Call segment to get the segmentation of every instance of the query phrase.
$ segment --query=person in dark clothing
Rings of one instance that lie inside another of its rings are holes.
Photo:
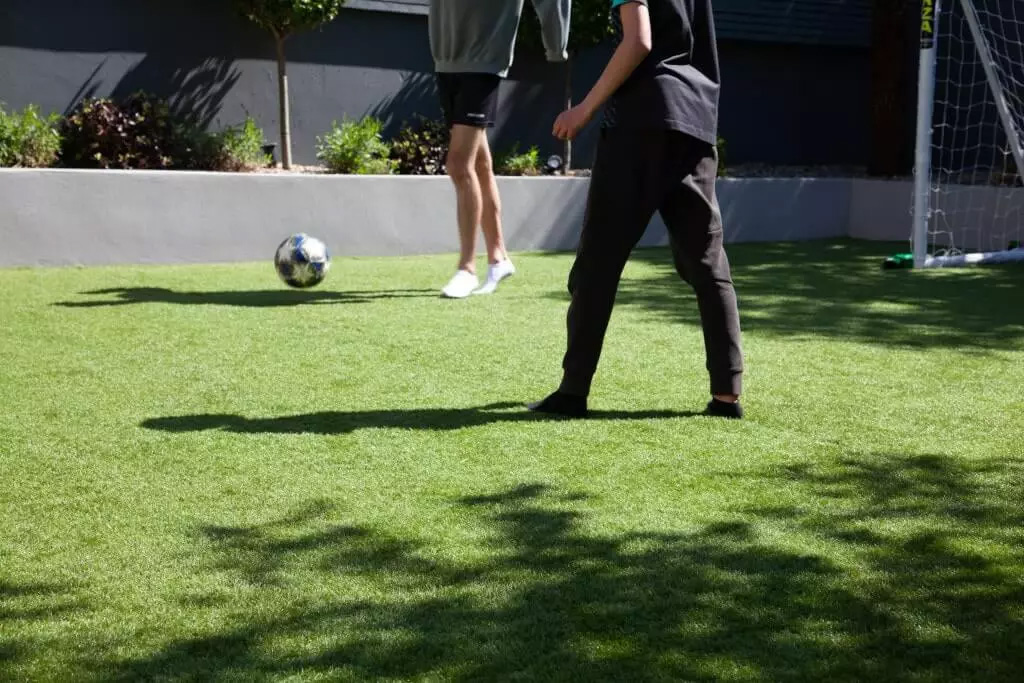
[[[667,227],[676,271],[695,290],[702,324],[711,395],[706,414],[740,419],[743,364],[738,306],[723,240],[722,218],[715,191],[718,164],[717,135],[720,77],[711,0],[611,0],[619,37],[618,47],[599,80],[582,103],[559,115],[552,132],[559,139],[573,139],[603,105],[605,111],[580,242],[567,285],[572,298],[567,317],[568,339],[561,384],[552,395],[527,407],[535,411],[583,418],[623,268],[656,211],[661,213]]]

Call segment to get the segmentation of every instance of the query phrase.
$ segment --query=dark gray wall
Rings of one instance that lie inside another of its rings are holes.
[[[233,14],[228,0],[178,0],[173,3],[141,3],[136,0],[0,0],[0,101],[16,109],[34,102],[47,111],[63,112],[87,95],[125,95],[141,88],[170,98],[176,108],[215,128],[237,123],[251,113],[271,140],[277,139],[276,75],[270,37]],[[723,39],[720,46],[724,86],[720,131],[727,140],[729,161],[783,164],[864,164],[867,139],[868,60],[864,48],[782,44]],[[299,163],[315,161],[315,141],[336,119],[374,114],[387,120],[389,133],[415,114],[440,115],[434,96],[425,16],[349,9],[324,29],[294,37],[288,47],[293,113],[294,152]],[[546,64],[529,55],[520,55],[502,94],[501,117],[493,138],[501,150],[519,141],[522,149],[536,143],[545,154],[559,150],[549,131],[563,92],[564,67]],[[573,77],[578,98],[599,74],[609,51],[598,48],[576,60]],[[577,166],[590,163],[596,132],[593,127],[577,142]]]

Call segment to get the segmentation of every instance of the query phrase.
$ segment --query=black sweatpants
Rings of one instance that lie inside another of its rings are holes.
[[[727,256],[723,246],[722,221],[715,190],[718,160],[716,147],[685,134],[664,130],[637,131],[611,129],[603,130],[592,174],[581,239],[567,285],[572,298],[567,318],[568,344],[563,363],[562,391],[583,396],[589,394],[624,266],[656,211],[660,211],[668,230],[676,271],[695,290],[703,329],[707,366],[712,394],[740,394],[743,365],[738,307]]]

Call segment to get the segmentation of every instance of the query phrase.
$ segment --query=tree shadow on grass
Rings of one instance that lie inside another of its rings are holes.
[[[77,612],[87,609],[87,603],[78,596],[75,586],[49,582],[13,582],[0,578],[0,679],[3,679],[3,665],[15,665],[19,659],[28,657],[34,651],[29,639],[22,641],[15,635],[25,627],[67,618]]]
[[[328,501],[315,501],[283,519],[249,526],[205,526],[197,531],[203,545],[211,545],[210,572],[235,574],[266,600],[245,599],[248,610],[222,630],[172,642],[148,657],[93,663],[110,680],[138,680],[154,675],[222,677],[342,676],[357,679],[542,680],[1017,680],[1024,661],[1024,558],[1020,547],[963,543],[963,539],[1020,537],[1021,505],[1005,486],[1020,482],[1020,462],[965,463],[941,456],[919,459],[883,454],[783,472],[784,485],[807,496],[808,510],[745,510],[744,517],[708,524],[690,533],[593,533],[585,509],[591,503],[584,492],[555,490],[539,482],[457,498],[451,507],[489,531],[477,552],[458,555],[432,549],[429,538],[401,538],[374,528],[348,524]],[[833,534],[847,514],[890,522],[871,529],[870,541]],[[764,527],[781,527],[806,541],[798,548],[785,535],[760,533]],[[308,581],[343,587],[306,595]],[[956,511],[982,505],[985,514],[963,516]]]
[[[884,453],[867,456],[846,456],[833,463],[792,465],[774,477],[815,494],[814,506],[764,506],[746,511],[796,533],[809,533],[847,552],[855,552],[870,574],[862,579],[865,594],[882,606],[891,623],[887,630],[892,643],[914,656],[902,673],[906,678],[931,676],[951,680],[1019,680],[1024,660],[1024,509],[1019,493],[1024,485],[1024,459],[996,458],[973,461],[935,455],[912,456]]]
[[[1024,341],[1024,306],[1020,306],[1020,292],[1024,290],[1024,266],[1014,265],[920,271],[881,270],[883,258],[907,246],[849,241],[782,244],[743,244],[728,247],[744,329],[761,334],[791,337],[826,337],[863,343],[912,348],[958,348],[980,350],[1019,349]],[[667,249],[637,249],[633,259],[656,267],[656,277],[622,280],[617,301],[619,306],[646,309],[672,320],[700,324],[693,292],[677,275]]]
[[[0,624],[31,620],[40,620],[65,614],[85,608],[85,604],[74,596],[73,586],[60,584],[35,582],[21,583],[10,582],[0,579]]]
[[[402,289],[371,291],[295,290],[283,289],[248,291],[176,291],[164,288],[148,287],[112,288],[88,291],[84,295],[112,297],[98,300],[58,302],[53,305],[72,308],[86,308],[148,303],[164,303],[188,305],[209,305],[251,307],[280,307],[313,304],[368,303],[379,300],[409,298],[438,298],[438,293],[433,290],[419,289]]]
[[[218,430],[240,433],[329,434],[343,434],[362,429],[390,428],[435,431],[446,431],[497,423],[553,421],[565,418],[529,412],[522,403],[500,402],[472,408],[434,408],[354,411],[331,411],[266,418],[252,418],[228,414],[207,414],[172,416],[147,419],[140,424],[143,428],[173,432],[184,432]],[[699,416],[697,412],[665,410],[648,410],[644,411],[591,411],[588,420],[636,420],[680,418]]]

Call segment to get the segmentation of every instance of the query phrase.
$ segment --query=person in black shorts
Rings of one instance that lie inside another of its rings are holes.
[[[583,418],[624,265],[657,210],[667,225],[676,271],[695,290],[702,324],[711,395],[706,414],[739,419],[744,414],[739,404],[744,370],[738,305],[723,240],[722,218],[715,191],[718,162],[716,146],[720,79],[711,0],[611,0],[620,42],[605,71],[583,102],[558,116],[552,131],[558,139],[574,138],[603,105],[605,113],[580,241],[569,279],[568,342],[562,365],[564,375],[557,391],[528,407],[534,411]]]
[[[475,294],[491,294],[503,279],[516,272],[505,246],[501,222],[501,205],[486,130],[494,125],[497,112],[499,85],[511,66],[523,3],[503,0],[431,0],[429,15],[430,40],[442,109],[451,134],[446,166],[456,191],[460,247],[458,270],[441,292],[444,297],[460,299]],[[539,17],[548,61],[566,62],[571,0],[532,0]],[[487,279],[481,287],[475,270],[476,234],[478,227],[483,232],[489,263]]]

